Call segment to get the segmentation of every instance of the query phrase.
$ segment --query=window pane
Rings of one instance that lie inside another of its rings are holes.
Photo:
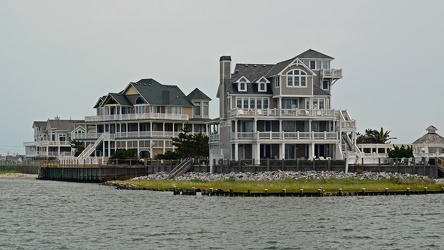
[[[293,75],[293,71],[289,71],[291,72],[288,72],[288,75]]]
[[[299,77],[295,77],[295,80],[294,78],[295,82],[294,86],[299,86]]]
[[[316,61],[316,69],[321,69],[321,61]]]
[[[319,99],[319,109],[324,109],[324,99]]]
[[[248,98],[244,98],[243,100],[244,104],[244,107],[243,108],[247,109],[248,107]]]
[[[254,110],[255,106],[255,98],[250,98],[250,108],[253,108]]]
[[[306,78],[307,77],[303,76],[301,78],[301,86],[306,86]]]
[[[257,108],[260,109],[262,108],[262,98],[258,98],[257,101]]]
[[[209,115],[209,107],[208,106],[204,106],[204,115],[207,116]]]
[[[315,61],[310,61],[310,69],[315,69]]]
[[[237,108],[242,108],[242,99],[241,98],[237,98]]]
[[[268,107],[268,98],[266,98],[263,100],[264,104],[263,107],[264,105],[264,109],[267,109]]]
[[[287,79],[288,83],[287,81],[287,86],[293,86],[293,77],[292,76],[288,76]]]

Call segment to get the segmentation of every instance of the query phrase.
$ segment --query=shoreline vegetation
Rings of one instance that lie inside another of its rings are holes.
[[[284,191],[289,193],[304,192],[335,192],[360,192],[364,189],[367,192],[402,191],[443,191],[444,183],[439,180],[435,180],[428,177],[407,174],[391,173],[373,173],[369,172],[344,174],[346,173],[328,171],[326,172],[298,172],[272,171],[274,172],[255,173],[243,173],[217,174],[187,173],[186,176],[171,180],[166,179],[165,173],[152,175],[125,180],[111,181],[104,183],[104,185],[113,186],[119,189],[144,190],[164,191],[187,190],[195,190],[200,191],[211,190],[221,190],[240,193],[279,193]],[[215,174],[218,178],[212,178]]]

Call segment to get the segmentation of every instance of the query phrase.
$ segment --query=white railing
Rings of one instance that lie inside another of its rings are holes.
[[[75,140],[78,139],[90,139],[95,140],[100,137],[102,133],[72,133],[71,136],[71,138]]]
[[[243,116],[247,116],[245,117],[252,116],[250,117],[259,116],[264,116],[287,117],[336,117],[340,115],[340,111],[331,109],[247,109],[237,108],[230,111],[230,117]]]
[[[209,141],[211,142],[220,141],[220,135],[218,134],[211,134],[213,135],[209,135]]]
[[[25,141],[24,146],[38,146],[36,147],[43,146],[57,146],[66,145],[70,145],[70,142],[68,141],[35,141],[31,142],[26,142]]]
[[[340,121],[341,127],[342,128],[356,128],[356,121],[354,120],[342,120]]]
[[[189,116],[186,114],[179,114],[157,113],[144,113],[142,114],[120,114],[110,115],[90,116],[86,116],[85,119],[86,122],[112,121],[132,120],[151,119],[156,119],[177,120],[189,120]]]
[[[342,69],[322,69],[321,72],[321,77],[326,78],[342,78]]]
[[[271,140],[276,139],[282,139],[313,140],[339,140],[338,132],[298,132],[300,131],[294,132],[269,132],[255,132],[257,133],[249,132],[244,132],[232,133],[232,139],[261,139],[262,140],[267,139]],[[236,137],[237,134],[237,138]]]

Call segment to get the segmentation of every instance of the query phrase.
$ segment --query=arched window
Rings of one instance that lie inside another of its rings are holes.
[[[304,71],[300,70],[292,70],[287,73],[287,87],[306,87],[307,85],[307,75]]]
[[[258,91],[261,92],[266,92],[267,90],[266,85],[266,81],[263,79],[261,79],[259,83]]]
[[[142,97],[139,96],[136,100],[136,104],[145,104],[145,102]]]

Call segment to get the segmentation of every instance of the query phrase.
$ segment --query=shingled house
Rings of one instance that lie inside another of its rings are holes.
[[[331,103],[331,91],[333,86],[342,76],[342,69],[332,69],[331,65],[334,58],[314,50],[310,49],[292,58],[275,64],[251,63],[237,63],[231,73],[231,56],[224,56],[220,57],[220,81],[217,94],[220,106],[220,117],[210,138],[210,147],[213,158],[226,158],[236,160],[253,159],[257,162],[262,159],[270,158],[275,159],[324,159],[328,158],[337,159],[343,159],[345,153],[360,153],[355,143],[356,137],[356,124],[347,111],[333,109]]]
[[[109,157],[118,149],[136,149],[138,156],[142,158],[152,158],[167,151],[174,151],[171,138],[177,136],[185,126],[189,126],[193,133],[206,133],[209,119],[209,103],[211,99],[197,88],[193,90],[190,94],[186,95],[175,85],[164,85],[152,79],[142,79],[137,82],[131,82],[121,91],[117,93],[110,93],[99,98],[95,104],[96,116],[86,116],[84,122],[75,123],[75,129],[72,134],[73,139],[84,142],[86,147],[79,158],[92,156],[101,157]]]
[[[71,133],[74,129],[74,122],[83,122],[78,120],[63,120],[58,117],[54,119],[49,119],[46,121],[34,121],[32,127],[34,131],[34,141],[24,143],[25,149],[25,155],[26,159],[41,159],[58,158],[61,156],[71,156],[71,147],[70,143],[71,137]]]

